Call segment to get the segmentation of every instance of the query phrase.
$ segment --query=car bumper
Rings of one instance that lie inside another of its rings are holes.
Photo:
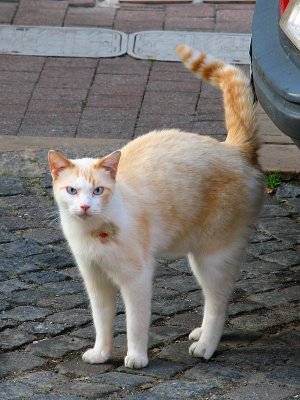
[[[255,90],[259,101],[266,112],[280,130],[292,138],[299,147],[300,145],[300,56],[299,52],[285,36],[278,24],[279,17],[278,0],[257,0],[256,7],[253,19],[252,40],[252,71]]]

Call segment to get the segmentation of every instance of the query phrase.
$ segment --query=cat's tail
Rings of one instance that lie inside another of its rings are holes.
[[[198,76],[206,80],[212,84],[220,88],[223,92],[225,115],[225,120],[228,134],[226,140],[227,144],[238,146],[242,152],[251,163],[257,164],[257,151],[259,148],[259,141],[257,137],[256,114],[256,107],[254,103],[254,97],[250,83],[248,79],[240,69],[219,60],[208,60],[206,53],[197,53],[190,47],[183,44],[179,44],[176,49],[177,53],[187,68]]]

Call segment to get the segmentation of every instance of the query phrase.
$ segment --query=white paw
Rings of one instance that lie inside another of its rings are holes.
[[[211,345],[200,340],[192,344],[189,349],[189,353],[195,357],[202,357],[207,360],[208,360],[211,358],[217,347],[217,345]]]
[[[195,328],[190,334],[189,336],[189,340],[193,340],[198,341],[200,338],[202,333],[202,329],[200,326],[199,328]]]
[[[128,355],[125,358],[124,363],[126,367],[131,368],[137,369],[142,368],[148,365],[148,359],[147,355],[136,355],[132,356]]]
[[[82,358],[83,360],[84,361],[88,363],[95,364],[102,363],[106,362],[109,358],[110,357],[110,353],[108,352],[102,351],[98,349],[93,348],[88,350],[83,354]]]

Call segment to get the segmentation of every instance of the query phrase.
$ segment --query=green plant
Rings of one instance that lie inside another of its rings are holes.
[[[280,172],[276,171],[277,172],[272,172],[267,174],[267,187],[274,190],[275,189],[282,183],[282,175]]]

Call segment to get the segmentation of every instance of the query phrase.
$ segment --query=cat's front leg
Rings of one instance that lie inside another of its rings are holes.
[[[151,312],[152,284],[152,271],[149,267],[149,270],[138,272],[135,271],[130,283],[127,283],[120,289],[125,303],[126,311],[127,333],[127,340],[128,350],[124,362],[126,367],[131,368],[142,368],[148,365],[148,358],[147,353],[149,328],[150,324]]]
[[[107,361],[111,355],[112,343],[112,331],[113,319],[115,314],[116,296],[116,288],[112,283],[102,272],[99,268],[81,265],[80,270],[83,277],[91,305],[94,325],[96,333],[96,338],[94,347],[86,351],[82,357],[85,362],[92,363],[103,363]]]

